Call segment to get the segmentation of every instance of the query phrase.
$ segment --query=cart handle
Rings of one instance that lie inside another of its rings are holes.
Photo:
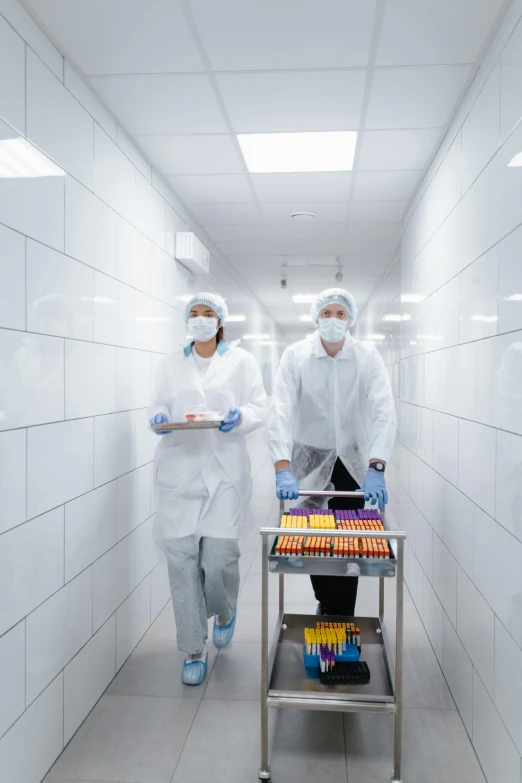
[[[374,530],[346,530],[330,529],[308,528],[291,528],[269,527],[262,527],[259,532],[263,536],[277,536],[322,537],[372,538],[402,540],[406,540],[406,534],[404,531]]]
[[[342,498],[360,498],[365,494],[363,489],[355,491],[336,491],[320,490],[316,491],[308,490],[299,490],[299,496],[303,497]]]

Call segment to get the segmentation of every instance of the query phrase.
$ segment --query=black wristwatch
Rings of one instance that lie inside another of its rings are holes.
[[[379,472],[384,473],[385,471],[385,465],[383,462],[379,461],[370,461],[369,466],[369,468],[373,469]]]

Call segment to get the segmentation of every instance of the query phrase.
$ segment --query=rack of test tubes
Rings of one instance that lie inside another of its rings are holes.
[[[305,509],[291,509],[288,513],[282,515],[280,526],[282,530],[286,528],[322,531],[319,535],[296,536],[280,535],[276,541],[273,552],[277,556],[297,556],[316,557],[390,559],[390,551],[388,542],[378,536],[379,532],[385,530],[381,517],[376,510],[359,510],[335,511],[327,509],[315,514]],[[354,530],[375,531],[376,538],[334,538],[328,535],[328,530]]]
[[[332,622],[316,621],[316,628],[308,627],[304,628],[304,637],[303,652],[305,667],[311,673],[319,677],[319,672],[332,671],[336,662],[358,661],[361,648],[361,631],[353,622]]]

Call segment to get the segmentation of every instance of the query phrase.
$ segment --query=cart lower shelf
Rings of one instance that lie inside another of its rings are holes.
[[[370,682],[366,684],[343,684],[330,685],[322,684],[320,680],[308,674],[303,661],[303,633],[305,627],[313,627],[320,616],[285,614],[282,619],[268,691],[268,705],[275,707],[348,711],[395,712],[394,692],[378,618],[328,616],[323,618],[326,622],[353,622],[361,629],[362,659],[368,664],[371,674]]]

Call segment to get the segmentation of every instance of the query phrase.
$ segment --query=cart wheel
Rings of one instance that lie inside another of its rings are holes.
[[[266,770],[261,769],[259,772],[259,780],[264,781],[270,781],[271,779],[271,773],[270,769]]]

